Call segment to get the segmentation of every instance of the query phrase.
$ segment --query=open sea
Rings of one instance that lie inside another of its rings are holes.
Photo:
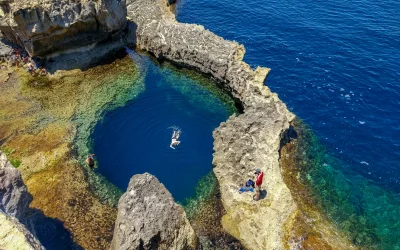
[[[347,231],[352,241],[363,248],[382,249],[400,249],[400,42],[400,2],[391,0],[381,1],[364,0],[346,1],[275,0],[267,1],[256,0],[216,1],[182,0],[177,5],[177,19],[181,22],[200,24],[226,39],[233,40],[245,45],[247,52],[244,60],[254,68],[258,65],[273,68],[266,83],[283,100],[292,111],[310,127],[318,142],[317,148],[324,148],[315,153],[320,159],[308,174],[312,186],[326,213],[342,230]]]

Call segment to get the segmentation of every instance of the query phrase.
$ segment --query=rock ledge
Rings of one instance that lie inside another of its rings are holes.
[[[149,51],[158,58],[163,58],[184,66],[196,69],[215,78],[223,88],[227,90],[243,108],[244,113],[237,117],[233,116],[214,131],[214,171],[219,182],[223,205],[227,213],[222,219],[223,226],[226,231],[237,238],[247,249],[283,249],[284,222],[296,211],[296,205],[293,200],[290,191],[285,184],[282,177],[279,161],[279,152],[282,139],[295,116],[287,110],[286,106],[264,83],[270,69],[259,67],[254,71],[247,63],[242,61],[245,51],[244,47],[236,42],[225,40],[209,31],[200,25],[179,23],[169,8],[167,0],[127,0],[128,18],[137,24],[136,37],[136,43],[141,49]],[[253,202],[250,194],[238,194],[237,190],[239,183],[243,183],[247,178],[252,177],[255,168],[259,168],[265,172],[264,187],[268,193],[266,197],[258,202]]]

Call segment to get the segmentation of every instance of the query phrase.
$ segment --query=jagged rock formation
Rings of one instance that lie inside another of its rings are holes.
[[[38,56],[42,57],[53,53],[73,49],[107,40],[114,36],[126,26],[126,7],[125,0],[101,0],[97,1],[91,0],[60,0],[58,1],[46,0],[41,1],[37,0],[23,1],[25,0],[16,0],[12,1],[1,1],[0,4],[1,9],[0,14],[0,29],[7,39],[25,48],[31,56]]]
[[[7,159],[5,154],[0,151],[0,210],[6,214],[21,219],[27,211],[30,203],[32,200],[32,196],[28,192],[27,188],[23,182],[20,172],[15,168],[11,164]]]
[[[0,249],[45,249],[40,243],[25,226],[18,221],[18,219],[24,219],[24,216],[28,209],[29,204],[32,200],[32,196],[28,192],[26,187],[22,180],[21,175],[18,170],[13,167],[7,159],[4,153],[0,152],[0,226]]]
[[[114,235],[111,247],[111,249],[118,249],[122,250],[127,249],[195,249],[197,244],[197,238],[187,218],[185,212],[181,206],[175,203],[171,195],[164,185],[159,182],[157,178],[147,173],[143,174],[135,175],[131,178],[127,191],[121,198],[118,204],[118,216],[115,225]]]
[[[127,0],[128,17],[137,24],[136,41],[139,47],[152,53],[159,58],[164,58],[183,65],[197,69],[217,79],[223,88],[227,89],[243,108],[245,113],[237,117],[231,117],[214,132],[214,171],[219,182],[223,205],[227,213],[222,220],[224,228],[229,233],[238,238],[247,249],[280,249],[284,248],[281,238],[283,234],[283,224],[297,208],[287,187],[282,178],[279,163],[279,152],[282,136],[289,127],[294,115],[288,111],[284,103],[263,84],[270,69],[258,67],[255,71],[251,69],[249,65],[242,61],[245,51],[244,47],[235,42],[227,41],[198,25],[178,23],[169,8],[167,0]],[[245,182],[247,178],[251,177],[255,168],[260,168],[265,172],[264,185],[268,192],[267,198],[254,203],[250,194],[237,194],[238,184]]]

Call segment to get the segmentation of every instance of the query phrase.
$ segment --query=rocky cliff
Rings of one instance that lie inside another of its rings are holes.
[[[15,168],[11,164],[7,159],[5,154],[0,151],[0,210],[6,214],[20,219],[24,216],[28,209],[29,205],[32,200],[32,196],[28,192],[27,188],[23,182],[20,172]]]
[[[118,216],[115,225],[114,235],[111,249],[189,249],[195,249],[197,244],[197,238],[190,224],[182,207],[174,202],[173,198],[164,185],[159,182],[157,178],[147,173],[139,175],[136,175],[131,178],[126,192],[119,201],[118,206]]]
[[[47,0],[32,0],[28,1],[18,0],[13,1],[1,1],[0,4],[1,9],[0,14],[0,30],[7,39],[25,48],[31,56],[37,56],[42,57],[54,53],[94,44],[109,39],[121,30],[125,28],[126,24],[126,5],[124,0],[61,0],[57,1]]]
[[[167,0],[127,0],[128,18],[137,24],[136,41],[139,47],[152,53],[157,57],[167,59],[179,64],[197,69],[215,78],[243,107],[244,113],[237,117],[232,117],[214,132],[214,171],[219,182],[223,205],[227,213],[221,220],[226,231],[239,239],[244,246],[250,249],[280,249],[285,248],[281,238],[283,234],[283,224],[297,208],[287,187],[283,181],[279,164],[279,152],[282,136],[289,127],[294,115],[288,111],[284,103],[263,84],[270,69],[258,67],[255,71],[242,60],[245,52],[244,47],[235,42],[227,41],[198,25],[178,23],[169,8]],[[259,168],[265,172],[264,185],[268,196],[260,201],[254,203],[250,194],[237,194],[238,184],[245,182],[247,178],[251,177],[255,168]]]
[[[0,152],[0,226],[0,249],[5,249],[9,250],[16,249],[45,249],[41,244],[24,225],[20,223],[18,219],[23,219],[28,209],[29,204],[32,200],[32,196],[28,193],[27,189],[22,180],[21,175],[17,169],[15,169],[7,159],[4,153]]]

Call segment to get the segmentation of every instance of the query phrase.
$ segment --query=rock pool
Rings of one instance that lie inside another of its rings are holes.
[[[136,174],[148,172],[156,176],[167,188],[176,200],[181,202],[195,194],[195,188],[199,179],[211,171],[212,167],[213,140],[212,131],[228,118],[235,110],[234,102],[211,81],[200,75],[188,70],[178,69],[166,63],[161,66],[144,56],[142,64],[145,84],[145,90],[136,97],[135,96],[125,105],[105,113],[103,119],[98,122],[94,129],[91,147],[97,158],[97,169],[94,171],[103,176],[120,189],[125,190],[131,177]],[[182,130],[181,143],[175,150],[169,147],[172,133],[172,126],[177,126]]]

